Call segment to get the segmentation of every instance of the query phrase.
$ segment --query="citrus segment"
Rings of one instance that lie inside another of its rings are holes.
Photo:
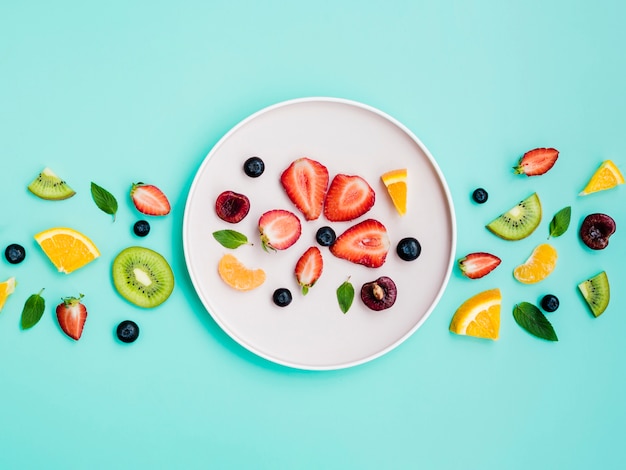
[[[68,274],[84,266],[95,259],[100,256],[100,252],[93,242],[87,237],[74,229],[62,227],[58,227],[49,229],[38,234],[34,237],[52,263],[57,267],[58,271]]]
[[[389,194],[396,209],[400,215],[405,215],[407,208],[407,168],[403,169],[399,169],[390,171],[383,174],[381,178],[386,187]]]
[[[220,260],[218,264],[218,272],[221,278],[231,287],[240,291],[248,291],[256,288],[263,284],[266,278],[265,272],[261,269],[249,269],[234,256],[230,254],[225,254]]]
[[[466,300],[456,311],[453,317],[449,328],[451,332],[461,335],[465,335],[496,340],[499,336],[501,301],[501,293],[499,289],[495,288],[480,293]]]
[[[558,256],[556,249],[548,244],[541,244],[535,248],[526,262],[518,266],[514,270],[514,277],[520,282],[527,284],[537,283],[550,275],[555,268]]]
[[[0,284],[0,311],[1,311],[9,295],[13,293],[15,289],[16,282],[14,277],[10,277],[10,278]]]
[[[599,191],[610,189],[618,185],[624,184],[625,181],[623,176],[615,164],[610,160],[605,160],[594,173],[585,188],[578,195],[585,195]]]

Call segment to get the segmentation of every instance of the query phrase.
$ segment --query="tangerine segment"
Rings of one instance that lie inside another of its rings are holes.
[[[381,175],[381,178],[386,187],[389,194],[396,209],[400,215],[405,215],[407,208],[407,168],[402,169],[392,170]]]
[[[514,277],[520,282],[527,284],[537,283],[550,275],[555,268],[558,256],[556,249],[548,244],[541,244],[535,248],[526,262],[518,266],[514,270]]]
[[[465,335],[488,339],[497,340],[499,336],[501,301],[501,294],[500,289],[497,288],[484,291],[466,300],[456,311],[453,317],[449,328],[451,332],[461,335]]]
[[[249,269],[234,256],[231,254],[225,254],[220,260],[218,264],[218,272],[220,276],[226,284],[235,289],[241,291],[248,291],[256,288],[263,284],[266,278],[265,272],[261,269]]]
[[[0,311],[1,311],[9,295],[13,293],[15,289],[16,282],[14,277],[10,277],[10,278],[0,284]]]
[[[100,252],[93,242],[87,237],[74,229],[62,227],[58,227],[49,229],[38,234],[34,237],[53,264],[57,267],[58,271],[68,274],[84,266],[95,259],[100,256]]]
[[[587,185],[578,195],[586,195],[595,192],[612,188],[618,185],[624,184],[625,181],[623,176],[615,164],[610,160],[605,160],[594,173]]]

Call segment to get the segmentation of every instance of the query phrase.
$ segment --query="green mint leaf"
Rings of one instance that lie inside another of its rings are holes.
[[[105,189],[99,186],[95,183],[91,181],[91,194],[94,201],[97,206],[104,212],[108,214],[113,215],[113,219],[115,220],[115,216],[118,208],[118,204],[115,197],[111,193]]]
[[[45,301],[41,295],[44,289],[43,289],[37,294],[33,294],[26,300],[21,317],[21,329],[29,329],[38,323],[44,313],[45,307]]]
[[[549,237],[558,237],[564,234],[567,230],[569,226],[571,217],[571,206],[567,206],[556,213],[550,223],[549,227],[550,233]]]
[[[248,239],[245,235],[233,230],[227,230],[229,229],[213,232],[214,238],[223,246],[227,248],[234,249],[238,248],[240,246],[248,243]]]
[[[558,341],[557,336],[551,324],[542,312],[535,306],[527,302],[522,302],[519,304],[514,306],[513,311],[514,318],[517,324],[529,333],[539,338],[551,341]]]
[[[354,298],[354,288],[352,284],[347,280],[339,286],[336,292],[337,296],[338,303],[341,310],[344,314],[347,313],[351,306]]]

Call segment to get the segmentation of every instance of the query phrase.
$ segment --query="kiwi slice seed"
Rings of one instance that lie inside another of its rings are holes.
[[[142,308],[153,308],[164,302],[170,295],[174,287],[174,277],[170,266],[163,256],[156,252],[147,248],[135,246],[122,250],[113,261],[112,269],[113,283],[119,294],[130,302]]]
[[[58,176],[49,168],[45,168],[28,186],[28,188],[32,193],[41,198],[47,200],[61,200],[70,198],[76,194],[74,190],[63,180]]]
[[[610,298],[610,290],[608,278],[604,270],[595,276],[580,283],[578,287],[590,309],[594,316],[598,317],[605,311],[608,306]]]
[[[507,240],[520,240],[530,235],[537,227],[541,221],[542,213],[541,204],[537,194],[534,193],[522,201],[508,211],[500,215],[486,226],[491,232],[500,237]]]

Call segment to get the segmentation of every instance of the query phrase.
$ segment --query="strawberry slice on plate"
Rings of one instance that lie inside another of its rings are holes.
[[[356,219],[370,210],[374,204],[375,200],[375,192],[363,177],[353,175],[337,174],[333,179],[327,192],[324,207],[324,215],[330,221],[350,221]]]
[[[513,167],[515,174],[524,174],[528,176],[535,176],[544,174],[553,167],[559,155],[559,151],[553,148],[536,148],[525,153],[520,159],[517,166]]]
[[[133,202],[138,211],[146,215],[161,216],[169,214],[171,207],[166,195],[157,187],[139,182],[133,184],[130,193]]]
[[[344,233],[340,235],[330,247],[331,253],[337,257],[351,262],[373,268],[378,268],[384,264],[390,245],[389,237],[385,225],[374,219],[367,219],[347,229]]]
[[[296,215],[289,211],[280,209],[275,209],[264,213],[260,218],[258,224],[259,231],[263,248],[265,251],[272,250],[283,250],[288,248],[294,244],[300,237],[301,233],[301,225],[300,221]]]
[[[302,287],[303,296],[307,294],[309,290],[316,282],[322,274],[323,266],[323,259],[319,248],[312,246],[305,251],[296,264],[295,273],[298,284]]]
[[[83,296],[81,293],[78,298],[74,297],[63,298],[61,303],[56,308],[56,313],[58,322],[62,330],[71,338],[75,340],[79,340],[81,336],[87,316],[87,312],[86,308],[81,302]]]
[[[459,267],[463,275],[471,279],[478,279],[488,274],[496,268],[501,262],[500,258],[492,254],[484,252],[473,252],[458,260]]]
[[[306,220],[315,220],[321,215],[324,199],[328,185],[329,179],[329,174],[327,168],[317,161],[304,157],[296,160],[281,174],[281,183],[289,198],[302,213]]]

